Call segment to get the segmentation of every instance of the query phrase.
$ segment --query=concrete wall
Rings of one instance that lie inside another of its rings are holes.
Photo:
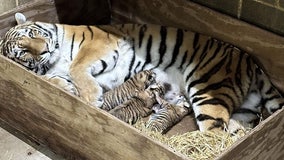
[[[210,8],[224,13],[230,15],[234,17],[250,23],[271,31],[281,35],[284,35],[284,0],[190,0],[192,1],[201,4]]]

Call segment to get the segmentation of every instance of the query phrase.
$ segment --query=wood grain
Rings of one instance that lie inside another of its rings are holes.
[[[0,57],[0,119],[6,122],[17,129],[41,144],[45,144],[53,150],[63,155],[69,159],[186,159],[184,156],[174,152],[158,142],[152,140],[132,127],[122,122],[105,112],[97,109],[92,108],[76,97],[68,94],[29,72],[17,64],[1,56]],[[154,0],[150,1],[144,0],[130,1],[132,0],[116,1],[112,0],[112,4],[113,18],[115,22],[146,22],[178,27],[192,30],[215,37],[234,44],[250,52],[257,57],[269,73],[275,83],[279,88],[283,89],[284,72],[281,71],[284,69],[283,57],[284,41],[283,37],[278,36],[210,10],[185,0]],[[248,135],[239,141],[218,158],[221,159],[279,159],[283,157],[284,141],[283,133],[284,131],[284,112],[283,109],[264,121]],[[0,15],[0,35],[2,36],[9,28],[15,24],[13,16],[18,11],[22,12],[33,20],[38,20],[50,22],[58,22],[58,18],[53,0],[35,0],[23,6]]]
[[[69,159],[157,159],[185,159],[182,155],[176,154],[164,146],[146,137],[135,129],[103,111],[89,106],[77,98],[72,96],[44,81],[42,79],[27,71],[25,69],[4,57],[0,56],[0,97],[1,101],[0,106],[0,119],[33,138],[40,143],[48,145],[53,150],[61,154]]]
[[[283,159],[284,155],[284,126],[284,108],[269,117],[252,130],[250,134],[244,137],[236,143],[230,147],[227,151],[220,155],[218,159],[223,160],[240,160],[238,159],[247,160],[255,159],[268,160],[270,159],[277,160]]]
[[[27,20],[38,21],[43,21],[53,23],[58,22],[58,18],[55,6],[53,1],[51,0],[34,0],[16,8],[10,10],[0,15],[0,36],[3,37],[3,36],[11,27],[16,25],[15,19],[14,17],[15,13],[20,12],[24,14],[27,18]]]
[[[113,23],[151,23],[187,29],[217,38],[235,45],[245,50],[256,57],[261,63],[271,78],[274,84],[284,92],[284,71],[283,73],[284,65],[283,61],[284,59],[284,38],[241,21],[214,11],[194,3],[187,0],[135,0],[137,1],[127,0],[119,1],[113,0],[111,2]]]

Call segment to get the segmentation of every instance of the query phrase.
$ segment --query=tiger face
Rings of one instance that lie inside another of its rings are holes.
[[[148,88],[148,87],[156,82],[156,73],[150,70],[147,70],[137,73],[136,77],[135,75],[136,81],[137,82],[142,82],[145,84],[136,83],[136,85],[141,85],[143,86],[138,86],[138,88]]]
[[[155,105],[153,108],[153,112],[154,110],[155,114],[158,114],[162,112],[168,112],[166,113],[170,116],[168,117],[178,117],[183,116],[183,115],[188,113],[189,111],[188,109],[190,108],[188,103],[186,102],[180,102],[182,103],[177,103],[176,105],[168,103],[163,104],[159,105]],[[177,118],[172,118],[175,119]]]
[[[3,55],[19,63],[25,67],[36,72],[43,68],[47,69],[50,63],[51,57],[54,52],[58,47],[52,38],[52,34],[46,29],[40,29],[41,26],[38,25],[34,22],[26,22],[16,26],[11,29],[6,33],[1,46],[1,51]]]
[[[148,91],[150,94],[151,92],[151,97],[163,97],[165,93],[165,89],[164,86],[159,83],[155,83],[151,85],[145,90]]]

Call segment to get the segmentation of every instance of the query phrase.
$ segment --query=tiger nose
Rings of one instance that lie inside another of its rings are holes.
[[[40,55],[44,53],[48,52],[48,46],[45,40],[44,39],[40,39],[39,38],[31,40],[31,42],[29,48],[33,53],[33,54],[38,55]]]
[[[39,49],[37,53],[42,54],[46,53],[47,51],[48,53],[48,46],[46,42],[44,45],[43,43],[43,46],[39,48],[40,50]]]
[[[46,41],[45,40],[45,39],[37,37],[33,38],[23,37],[21,38],[23,39],[19,40],[19,44],[24,47],[28,49],[33,55],[39,55],[48,51],[48,46]]]

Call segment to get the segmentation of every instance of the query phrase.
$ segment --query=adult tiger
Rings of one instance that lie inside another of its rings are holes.
[[[246,115],[252,118],[257,117],[253,113],[260,113],[263,106],[271,113],[281,108],[284,103],[284,99],[273,86],[266,75],[249,55],[230,44],[200,34],[185,30],[155,25],[123,25],[111,27],[105,26],[99,28],[95,26],[76,26],[35,22],[27,22],[23,14],[16,14],[16,19],[19,24],[8,31],[4,37],[1,49],[3,54],[39,74],[49,77],[58,76],[69,77],[81,97],[93,105],[98,106],[102,105],[102,91],[100,84],[105,85],[109,88],[114,88],[136,73],[143,70],[153,70],[157,75],[157,82],[162,84],[166,83],[178,86],[180,90],[189,100],[193,108],[198,125],[200,130],[220,130],[224,128],[233,112],[239,108],[246,108],[241,111],[248,111]],[[166,78],[159,73],[165,73],[170,76]]]

